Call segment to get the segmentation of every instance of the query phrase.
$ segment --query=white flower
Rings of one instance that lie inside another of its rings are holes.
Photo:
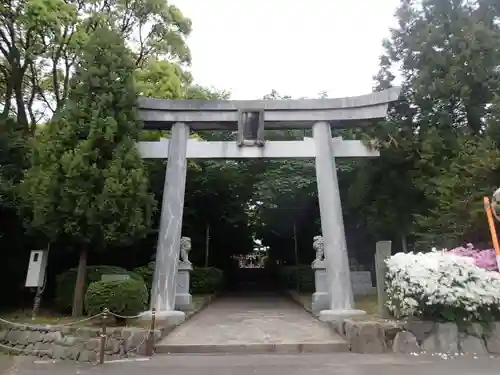
[[[479,312],[488,309],[498,313],[500,304],[500,273],[493,271],[488,271],[475,266],[474,259],[444,252],[434,248],[431,253],[398,253],[386,260],[388,270],[386,283],[388,298],[388,307],[396,316],[421,315],[428,315],[438,310],[442,312],[447,309],[455,312],[460,311],[464,312],[459,316],[467,316],[471,319],[480,319]]]

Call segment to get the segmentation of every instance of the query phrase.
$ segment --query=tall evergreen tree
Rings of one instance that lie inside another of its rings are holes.
[[[49,240],[64,238],[79,251],[79,264],[73,304],[73,316],[81,315],[86,265],[90,249],[103,249],[112,244],[124,244],[147,234],[150,228],[155,201],[149,190],[147,174],[140,156],[135,146],[141,127],[137,111],[137,97],[134,78],[135,63],[122,38],[115,32],[106,27],[98,27],[90,36],[83,49],[72,81],[69,100],[64,109],[47,127],[35,143],[31,157],[31,164],[20,187],[20,192],[29,209],[28,226],[47,235]]]
[[[495,171],[498,164],[497,154],[484,130],[499,122],[495,104],[500,86],[500,14],[497,2],[490,0],[401,0],[396,15],[398,26],[391,30],[391,37],[384,41],[385,52],[380,61],[380,70],[376,77],[376,90],[390,87],[397,76],[402,78],[403,94],[402,101],[391,109],[389,119],[369,135],[379,138],[383,150],[380,158],[361,172],[362,176],[355,178],[351,187],[354,206],[362,208],[370,228],[380,236],[388,236],[402,239],[404,249],[405,238],[414,234],[425,249],[433,240],[435,245],[447,245],[464,240],[484,240],[484,231],[477,231],[481,226],[481,195],[491,189],[496,180]]]

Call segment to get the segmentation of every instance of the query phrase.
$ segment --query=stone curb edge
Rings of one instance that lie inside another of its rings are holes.
[[[286,289],[285,294],[290,298],[296,303],[302,307],[302,308],[316,319],[319,320],[317,315],[314,314],[311,308],[304,304],[301,300],[299,296],[299,293],[293,290],[287,290]]]

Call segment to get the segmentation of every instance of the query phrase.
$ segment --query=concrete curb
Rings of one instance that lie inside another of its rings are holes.
[[[303,304],[300,298],[300,297],[299,293],[294,290],[286,290],[286,295],[290,298],[296,303],[301,306],[304,310],[310,314],[315,318],[318,320],[319,320],[317,315],[313,313],[311,307],[309,307]]]
[[[166,354],[226,354],[266,354],[270,353],[283,354],[314,353],[328,353],[349,352],[349,347],[346,341],[337,340],[328,342],[314,343],[286,343],[274,344],[270,343],[242,344],[189,345],[167,345],[157,346],[156,352]]]
[[[187,321],[200,312],[206,308],[209,304],[213,302],[213,301],[216,297],[216,294],[211,294],[213,295],[208,295],[204,300],[201,306],[197,309],[191,310],[192,311],[186,313],[186,317],[185,321]]]

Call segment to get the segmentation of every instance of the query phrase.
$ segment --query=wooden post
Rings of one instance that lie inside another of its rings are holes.
[[[488,197],[484,197],[484,206],[486,213],[488,221],[491,236],[494,249],[495,249],[497,265],[500,271],[500,247],[497,234],[493,216],[493,211]]]
[[[386,318],[390,316],[389,310],[386,305],[387,297],[385,281],[386,274],[387,268],[385,262],[391,255],[392,248],[392,241],[380,241],[376,243],[375,263],[376,279],[377,296],[378,306],[378,311],[380,316]]]
[[[210,234],[210,226],[208,223],[206,226],[206,234],[205,253],[205,268],[208,268],[209,262],[209,252]]]
[[[99,364],[103,364],[104,362],[105,355],[106,335],[107,337],[106,328],[108,316],[108,311],[109,311],[106,307],[103,311],[102,322],[102,329],[100,337],[99,359]]]
[[[41,287],[37,287],[35,296],[34,301],[32,312],[32,320],[35,320],[38,313],[41,302],[41,297],[43,292],[43,288]]]
[[[299,264],[298,253],[298,246],[296,228],[296,223],[294,219],[293,226],[294,244],[295,262],[296,266],[297,265]]]
[[[154,336],[155,328],[155,319],[156,309],[154,308],[153,307],[152,312],[151,324],[150,327],[149,334],[146,351],[146,355],[150,357],[153,356],[154,348],[154,342],[155,334]]]

